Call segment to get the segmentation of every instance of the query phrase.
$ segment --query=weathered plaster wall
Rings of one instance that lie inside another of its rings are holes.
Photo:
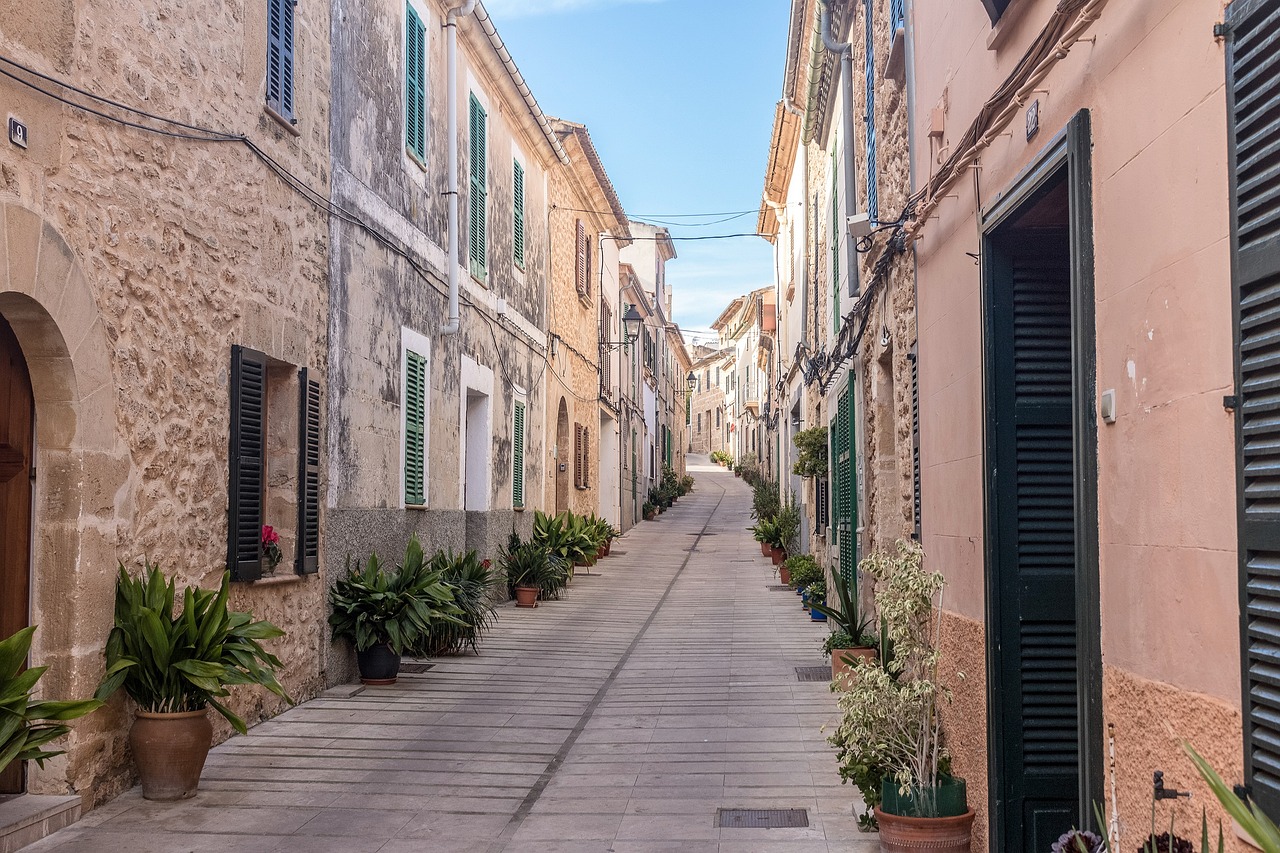
[[[90,694],[102,672],[101,647],[110,626],[116,565],[148,555],[181,583],[216,584],[225,567],[229,347],[240,343],[326,378],[326,218],[277,179],[240,144],[194,143],[128,129],[62,106],[8,80],[0,84],[0,100],[31,129],[32,145],[25,152],[8,145],[0,169],[0,197],[5,203],[0,310],[19,333],[36,375],[59,385],[37,390],[38,416],[47,422],[37,460],[33,622],[40,625],[33,659],[53,667],[41,686],[47,697]],[[66,1],[0,11],[0,51],[49,74],[157,114],[246,135],[321,195],[328,193],[329,6],[306,0],[297,5],[296,137],[265,113],[265,10],[145,3],[126,8]],[[307,698],[319,688],[322,583],[288,579],[235,588],[232,604],[278,623],[289,635],[271,645],[286,664],[281,680],[296,698]],[[69,755],[31,773],[31,791],[77,790],[92,806],[131,783],[124,697],[76,726]],[[252,723],[281,707],[252,690],[236,690],[231,705]],[[291,530],[293,520],[268,516],[266,522]],[[66,364],[64,371],[44,370],[46,357]]]

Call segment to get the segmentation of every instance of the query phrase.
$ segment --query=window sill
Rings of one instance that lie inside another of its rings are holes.
[[[526,507],[523,505],[518,506],[514,506],[513,511],[518,513],[522,513],[526,511]]]
[[[425,162],[417,154],[417,153],[406,147],[405,152],[407,159],[411,161],[416,167],[424,173],[428,172],[428,168]]]
[[[295,584],[305,582],[307,575],[301,575],[291,572],[287,572],[279,574],[266,576],[250,583],[253,588],[258,588],[266,586],[271,586]]]
[[[402,508],[408,511],[424,511],[428,510],[428,506],[425,504],[407,504]]]
[[[295,137],[301,137],[301,132],[297,126],[297,122],[296,118],[291,120],[283,116],[268,105],[264,106],[265,113],[281,126],[286,132]]]

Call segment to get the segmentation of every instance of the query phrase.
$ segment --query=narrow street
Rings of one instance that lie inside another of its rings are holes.
[[[578,574],[566,598],[525,612],[505,605],[480,654],[432,660],[429,672],[402,675],[396,686],[336,689],[214,749],[197,799],[175,805],[145,802],[136,789],[28,850],[154,853],[174,851],[325,851],[403,853],[414,851],[855,851],[876,849],[872,837],[859,834],[850,808],[857,791],[841,784],[822,727],[831,721],[835,701],[825,682],[799,682],[795,667],[822,665],[818,644],[826,627],[810,622],[793,595],[768,588],[778,582],[749,533],[750,492],[743,483],[703,458],[690,465],[697,488],[664,515],[629,532],[591,574]],[[808,828],[745,829],[716,827],[717,808],[807,809]]]

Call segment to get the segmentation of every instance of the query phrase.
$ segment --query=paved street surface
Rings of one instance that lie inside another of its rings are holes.
[[[795,667],[823,664],[819,643],[826,627],[809,621],[793,594],[767,589],[778,582],[749,532],[750,491],[739,479],[692,457],[696,489],[655,522],[643,523],[614,544],[614,555],[576,578],[565,599],[525,611],[506,606],[479,654],[437,659],[427,673],[403,675],[393,687],[344,688],[289,711],[212,751],[198,798],[181,804],[149,804],[136,789],[28,850],[97,853],[311,851],[407,853],[414,851],[691,851],[872,851],[875,837],[858,833],[850,808],[857,791],[840,783],[822,727],[832,722],[835,702],[825,682],[798,682]],[[808,828],[749,829],[716,827],[717,808],[807,808]]]

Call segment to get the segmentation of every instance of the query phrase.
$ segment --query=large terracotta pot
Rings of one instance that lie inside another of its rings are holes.
[[[771,550],[771,560],[773,565],[780,566],[785,559],[785,553],[780,549],[775,548]]]
[[[779,572],[780,580],[783,585],[790,585],[790,570],[785,564],[779,566]]]
[[[144,799],[170,801],[190,798],[196,795],[200,778],[212,741],[212,729],[207,708],[198,711],[167,713],[138,712],[129,734],[130,743],[141,780]]]
[[[384,643],[372,647],[364,652],[357,651],[357,662],[361,680],[365,685],[385,685],[394,684],[397,680],[401,660],[401,656],[395,653],[388,644]]]
[[[760,543],[762,555],[767,557],[770,556],[771,546],[767,542],[761,541]]]
[[[539,587],[533,587],[515,586],[516,606],[524,608],[531,608],[539,606],[537,600],[539,591]]]
[[[906,817],[885,813],[877,806],[875,813],[880,829],[880,848],[883,853],[914,853],[918,851],[929,851],[933,853],[971,853],[971,831],[975,816],[971,808],[964,814],[956,817],[926,818]]]
[[[853,664],[845,662],[845,658],[861,658],[870,660],[875,658],[876,650],[872,647],[859,647],[857,648],[832,649],[831,654],[832,681],[836,681],[839,676],[854,669]]]

